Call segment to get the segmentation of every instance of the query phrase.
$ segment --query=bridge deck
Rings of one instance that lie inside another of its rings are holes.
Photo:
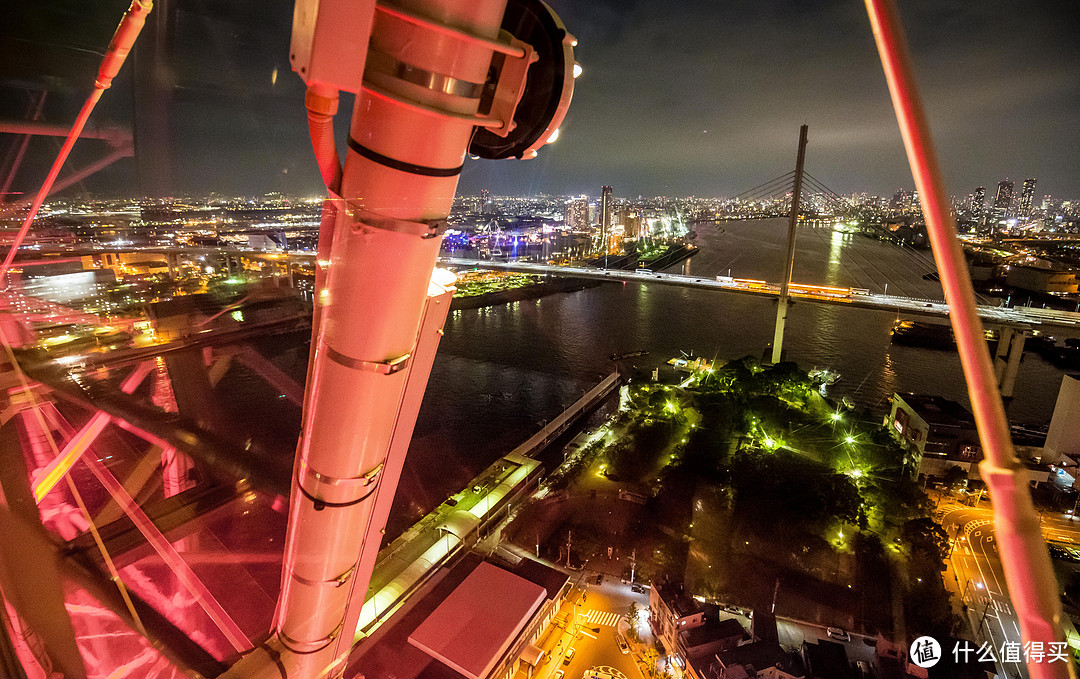
[[[596,280],[611,280],[662,284],[732,293],[776,298],[779,294],[779,285],[741,279],[700,277],[658,272],[640,272],[538,264],[516,261],[510,262],[443,257],[440,262],[445,265],[575,277]],[[897,312],[907,315],[948,318],[949,309],[946,303],[934,300],[878,294],[851,288],[840,288],[792,283],[792,297],[816,303]],[[1080,335],[1080,313],[1031,307],[1008,308],[982,305],[978,306],[979,317],[988,325],[1038,328],[1044,330],[1065,331]]]

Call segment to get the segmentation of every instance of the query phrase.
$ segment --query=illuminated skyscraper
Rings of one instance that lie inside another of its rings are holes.
[[[609,230],[612,224],[613,215],[614,209],[612,197],[612,186],[602,186],[601,201],[601,226],[604,231]]]
[[[566,203],[565,218],[565,223],[576,231],[587,231],[590,225],[589,214],[589,203],[588,198],[584,196],[572,198]]]
[[[1022,217],[1029,217],[1032,211],[1036,180],[1035,178],[1029,178],[1024,181],[1021,194],[1018,214]]]
[[[1010,179],[1005,179],[998,183],[996,192],[991,212],[994,221],[1000,221],[1006,219],[1012,204],[1014,192],[1014,184]]]
[[[608,248],[608,240],[610,237],[613,214],[612,186],[602,186],[599,218],[601,229],[601,241],[605,252]]]
[[[631,206],[627,205],[616,211],[615,224],[622,224],[625,228],[625,237],[629,239],[635,239],[640,236],[642,221],[642,210],[638,207]]]
[[[969,208],[972,220],[981,221],[985,208],[985,187],[979,185],[971,195]]]

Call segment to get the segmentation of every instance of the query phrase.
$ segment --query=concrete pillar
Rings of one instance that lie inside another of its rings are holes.
[[[1009,349],[1008,362],[999,385],[1002,397],[1007,399],[1012,398],[1026,339],[1026,332],[1021,330],[1013,333]]]
[[[1008,355],[1012,340],[1015,330],[1011,327],[1003,327],[1000,330],[999,339],[993,360],[995,377],[996,381],[1000,387],[1004,376],[1008,361]]]
[[[994,356],[994,375],[1002,397],[1008,399],[1012,397],[1028,331],[1022,328],[1003,327],[1000,332],[1000,338]]]

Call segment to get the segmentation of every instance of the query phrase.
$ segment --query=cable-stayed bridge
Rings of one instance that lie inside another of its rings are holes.
[[[612,270],[578,266],[559,266],[518,261],[500,261],[445,257],[440,260],[444,265],[456,267],[469,267],[526,273],[575,277],[585,279],[663,284],[721,292],[776,298],[781,290],[779,284],[765,281],[718,276],[714,278],[641,270]],[[790,284],[792,297],[816,303],[898,312],[908,315],[945,318],[950,310],[945,302],[928,299],[873,293],[867,289],[794,283]],[[1057,330],[1076,330],[1080,336],[1080,313],[1059,310],[1029,307],[1001,307],[989,305],[979,305],[979,314],[985,323],[993,325],[1040,327]]]

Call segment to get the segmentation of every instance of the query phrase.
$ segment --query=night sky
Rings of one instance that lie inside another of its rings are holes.
[[[617,196],[734,195],[793,169],[799,124],[809,124],[808,170],[836,192],[865,191],[884,195],[913,186],[863,4],[857,1],[760,1],[561,0],[552,3],[579,41],[577,57],[584,69],[559,141],[531,161],[467,161],[459,191],[471,194],[485,188],[496,194],[598,194],[600,184],[613,184]],[[983,184],[991,195],[998,179],[1038,177],[1037,200],[1047,192],[1058,198],[1080,198],[1080,9],[1075,2],[971,2],[967,0],[922,0],[900,4],[949,191],[962,195]],[[321,187],[307,139],[302,83],[287,65],[292,3],[178,0],[170,51],[172,187],[175,193],[258,194],[273,191],[317,195]],[[1,35],[5,54],[47,49],[57,62],[81,64],[67,69],[65,88],[49,92],[47,119],[70,120],[90,82],[97,58],[127,3],[110,0],[88,4],[69,0],[52,6],[26,2]],[[28,101],[24,83],[56,82],[53,64],[12,66],[10,57],[0,73],[5,117],[23,117]],[[139,193],[134,161],[125,160],[83,183],[89,193],[130,196]],[[130,63],[116,87],[107,93],[95,119],[131,124]],[[32,191],[55,152],[55,142],[37,140],[14,188]],[[83,141],[71,163],[77,165],[103,152]],[[339,115],[342,146],[351,106],[346,100]],[[70,71],[87,73],[77,88]],[[7,153],[11,137],[4,136],[0,152]]]

